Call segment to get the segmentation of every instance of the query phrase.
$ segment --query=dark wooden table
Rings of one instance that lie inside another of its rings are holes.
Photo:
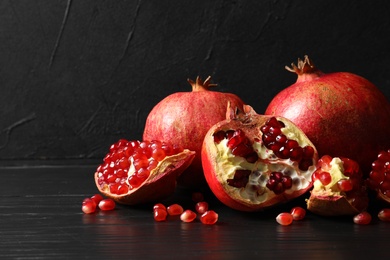
[[[267,259],[272,258],[295,259],[351,259],[356,258],[387,259],[389,255],[390,235],[390,223],[381,222],[375,219],[372,224],[365,226],[354,225],[351,218],[323,218],[309,213],[304,221],[295,222],[290,226],[280,226],[275,221],[275,215],[301,201],[296,201],[265,212],[251,213],[237,212],[222,205],[208,192],[204,191],[211,208],[218,212],[220,217],[217,224],[209,226],[196,221],[192,223],[183,223],[177,218],[172,218],[164,222],[154,222],[150,205],[134,207],[118,205],[114,211],[88,215],[81,212],[82,199],[98,192],[92,178],[95,166],[45,166],[23,167],[0,167],[0,259],[143,259],[147,258],[166,259]],[[178,193],[164,203],[178,202],[190,209],[193,205],[190,198],[190,192],[178,189]]]

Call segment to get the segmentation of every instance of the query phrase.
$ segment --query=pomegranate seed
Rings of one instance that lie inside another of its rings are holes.
[[[192,195],[192,201],[198,203],[196,202],[200,202],[204,200],[204,195],[200,192],[193,192]]]
[[[370,223],[372,219],[371,215],[367,212],[362,212],[353,217],[353,222],[356,224],[365,225],[370,224]]]
[[[378,214],[378,218],[382,221],[390,222],[390,208],[384,208],[386,209],[382,209]]]
[[[208,225],[212,225],[216,223],[218,220],[218,215],[215,211],[211,210],[209,210],[207,211],[201,215],[200,219],[201,223]]]
[[[329,172],[321,172],[318,174],[318,178],[323,185],[325,186],[329,184],[330,182],[331,184],[332,178]]]
[[[195,220],[197,215],[196,214],[196,213],[190,210],[186,210],[180,215],[180,219],[184,222],[191,222]]]
[[[114,201],[111,199],[104,199],[100,201],[98,205],[101,210],[106,211],[113,210],[115,207],[116,206]]]
[[[290,176],[285,176],[283,173],[279,172],[272,172],[270,175],[269,179],[266,184],[266,187],[271,190],[276,194],[280,194],[284,192],[286,190],[292,187],[292,180]]]
[[[165,210],[167,210],[164,204],[160,203],[158,203],[153,206],[153,210],[160,209],[167,211]]]
[[[95,201],[95,202],[97,206],[102,199],[103,201],[103,196],[99,194],[96,194],[92,196],[91,199]]]
[[[167,219],[167,215],[168,215],[167,211],[161,208],[157,208],[153,210],[154,216],[154,220],[159,222],[164,221]]]
[[[200,215],[201,214],[205,213],[208,209],[208,203],[204,201],[196,203],[195,207],[196,213],[197,211]]]
[[[222,131],[219,131],[213,134],[214,141],[217,145],[218,144],[223,140],[225,139],[226,135],[226,133],[225,132],[221,130]]]
[[[96,202],[93,200],[89,198],[87,198],[83,200],[82,205],[82,211],[87,214],[90,214],[95,212],[96,210]]]
[[[290,225],[293,221],[293,217],[290,213],[286,212],[284,212],[277,215],[276,219],[277,223],[281,224],[279,225],[285,225],[283,226]]]
[[[177,215],[179,215],[183,213],[183,211],[184,211],[182,206],[178,204],[173,204],[169,206],[168,205],[167,210],[168,214],[172,216]]]
[[[293,220],[300,220],[304,219],[304,218],[306,214],[306,210],[304,208],[300,207],[296,206],[298,207],[293,207],[290,212],[291,216],[292,214]]]
[[[338,188],[342,191],[346,192],[351,190],[353,189],[353,185],[351,180],[347,179],[343,179],[337,182],[337,184]]]

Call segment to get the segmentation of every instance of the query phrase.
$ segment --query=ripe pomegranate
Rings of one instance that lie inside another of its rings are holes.
[[[306,55],[303,61],[299,59],[297,66],[293,64],[291,68],[286,66],[286,69],[297,74],[297,82],[278,93],[272,100],[265,111],[266,115],[282,116],[288,118],[302,129],[317,148],[320,156],[325,155],[336,157],[345,157],[357,161],[366,176],[370,170],[370,166],[379,151],[390,147],[390,103],[379,89],[366,79],[352,73],[342,72],[325,74],[318,69]]]
[[[379,152],[376,160],[372,164],[372,169],[367,180],[368,186],[370,188],[376,192],[378,198],[389,203],[390,203],[390,149],[388,150]]]
[[[198,76],[196,81],[188,80],[192,87],[192,92],[180,92],[169,95],[157,104],[152,110],[148,116],[146,122],[143,135],[143,140],[159,140],[179,145],[188,149],[197,152],[192,164],[178,179],[178,183],[185,187],[197,188],[206,185],[202,169],[200,154],[203,140],[206,133],[211,126],[224,119],[228,101],[232,106],[241,107],[244,102],[236,95],[229,93],[225,93],[209,90],[216,85],[210,83],[212,77],[208,77],[204,82]]]
[[[307,201],[307,206],[308,210],[314,213],[325,216],[352,215],[358,214],[366,209],[369,201],[361,170],[356,162],[347,158],[331,157],[326,155],[317,161],[317,170],[312,174],[313,184],[313,188],[310,197]]]
[[[154,201],[171,195],[175,191],[177,177],[190,165],[195,155],[195,152],[165,143],[158,141],[129,141],[122,139],[112,145],[102,164],[98,166],[94,176],[97,187],[101,193],[119,203],[130,205]]]
[[[202,160],[205,176],[211,190],[219,200],[231,208],[244,211],[255,211],[287,201],[302,195],[312,187],[311,176],[315,169],[315,164],[318,158],[316,149],[304,133],[289,120],[281,117],[258,115],[250,106],[245,105],[243,111],[228,109],[226,120],[219,122],[210,129],[205,137],[202,149]]]

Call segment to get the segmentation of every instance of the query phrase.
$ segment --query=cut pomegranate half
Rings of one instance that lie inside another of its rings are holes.
[[[101,193],[119,203],[132,205],[160,200],[172,194],[176,187],[176,179],[191,163],[195,155],[195,152],[158,141],[129,141],[122,139],[110,147],[109,153],[105,157],[102,164],[97,169],[94,176],[97,187]]]
[[[367,181],[368,187],[376,192],[378,198],[389,203],[390,203],[390,149],[387,151],[381,151],[378,155],[376,160],[372,164],[372,169],[370,173]]]

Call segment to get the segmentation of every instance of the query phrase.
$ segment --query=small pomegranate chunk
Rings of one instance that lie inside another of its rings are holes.
[[[185,210],[182,214],[181,212],[180,219],[184,222],[192,222],[196,219],[197,215],[196,213],[190,210]]]
[[[306,214],[306,210],[304,208],[300,207],[296,206],[298,207],[293,207],[290,212],[291,216],[292,214],[293,220],[300,220],[304,219],[304,218]]]
[[[154,216],[154,220],[158,222],[165,221],[167,218],[168,213],[167,212],[165,209],[161,208],[157,208],[153,210]]]
[[[83,200],[82,205],[82,211],[87,214],[90,214],[95,212],[96,210],[96,206],[97,208],[96,202],[90,198],[87,198]]]
[[[367,212],[365,211],[358,214],[353,217],[353,220],[355,224],[366,225],[371,223],[372,218],[370,214]]]
[[[276,218],[277,223],[280,223],[278,224],[286,226],[292,224],[293,220],[293,218],[292,214],[288,213],[289,212],[285,212],[278,214]]]
[[[109,211],[114,209],[115,207],[115,201],[111,199],[104,199],[100,201],[98,205],[101,210],[105,211]]]
[[[317,161],[316,169],[312,175],[313,187],[310,197],[307,201],[307,209],[316,214],[327,216],[346,215],[355,215],[363,211],[367,208],[369,200],[365,184],[362,173],[357,162],[347,158],[332,157],[327,155],[325,155]]]
[[[390,149],[387,151],[383,151],[379,152],[376,160],[372,164],[372,169],[367,180],[369,188],[377,192],[378,198],[382,200],[386,201],[390,203]]]
[[[200,219],[201,223],[208,225],[212,225],[216,223],[218,220],[218,215],[215,211],[211,210],[209,210],[207,211],[201,215]]]
[[[390,208],[384,208],[386,209],[381,209],[383,210],[379,211],[378,216],[378,218],[382,221],[390,222]]]
[[[169,206],[168,205],[167,210],[168,214],[172,216],[178,215],[182,214],[184,210],[182,206],[178,204],[173,204]]]
[[[196,203],[195,207],[196,213],[197,211],[200,215],[201,214],[205,213],[208,209],[208,203],[204,201]]]

